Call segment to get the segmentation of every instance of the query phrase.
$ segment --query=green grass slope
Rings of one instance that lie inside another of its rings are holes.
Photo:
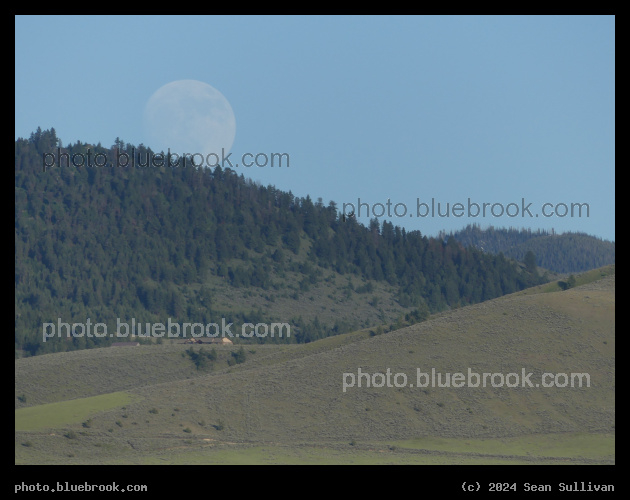
[[[548,291],[541,287],[435,316],[426,322],[378,336],[360,331],[304,345],[278,346],[254,346],[245,363],[228,367],[229,353],[238,346],[224,348],[211,372],[198,371],[182,352],[187,346],[155,346],[99,349],[16,360],[16,387],[17,407],[73,399],[125,390],[134,399],[125,406],[93,411],[88,428],[71,420],[42,429],[16,432],[16,463],[610,463],[614,462],[615,269],[583,278],[583,285],[564,291]],[[424,373],[468,373],[529,373],[533,387],[492,387],[488,378],[488,387],[417,387],[417,369]],[[589,373],[591,387],[541,387],[542,373]],[[407,386],[365,387],[342,387],[360,370],[368,375],[391,372],[390,382],[401,382],[405,373]]]

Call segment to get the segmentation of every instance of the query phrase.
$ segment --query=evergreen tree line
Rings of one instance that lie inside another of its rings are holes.
[[[123,152],[154,153],[142,145],[132,146],[118,139],[110,148],[78,142],[63,146],[53,130],[37,130],[27,139],[17,139],[15,147],[15,347],[31,354],[107,345],[112,339],[83,337],[42,342],[42,323],[84,321],[88,319],[115,325],[117,318],[135,318],[138,322],[172,321],[209,323],[221,316],[238,324],[268,319],[260,310],[224,313],[215,309],[206,281],[211,276],[220,276],[233,286],[277,290],[287,285],[282,280],[286,272],[300,273],[299,291],[307,290],[321,279],[322,269],[388,283],[397,287],[399,304],[432,312],[491,299],[541,282],[537,272],[524,272],[513,260],[464,246],[451,237],[446,242],[373,219],[367,228],[352,218],[342,218],[335,202],[325,203],[255,183],[230,169],[185,167],[116,167],[116,158]],[[289,339],[263,339],[272,342],[306,342],[346,331],[353,326],[342,322],[330,327],[296,318],[296,334]],[[87,151],[108,158],[105,167],[43,167],[44,154],[87,155]],[[306,263],[288,258],[304,252],[309,243]]]

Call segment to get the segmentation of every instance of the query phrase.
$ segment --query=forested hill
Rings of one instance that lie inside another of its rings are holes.
[[[112,339],[80,337],[42,341],[43,322],[86,322],[86,318],[109,324],[122,317],[144,321],[211,322],[229,313],[216,309],[215,283],[252,290],[267,289],[269,302],[255,312],[263,318],[273,314],[273,300],[283,293],[295,302],[296,317],[306,310],[305,290],[339,274],[362,277],[367,289],[382,282],[394,291],[399,307],[416,308],[418,318],[426,313],[488,300],[541,282],[534,268],[528,272],[509,259],[464,247],[453,239],[446,242],[373,220],[367,228],[351,218],[343,220],[334,202],[326,204],[255,183],[229,169],[200,169],[193,167],[113,167],[115,156],[133,147],[118,140],[112,148],[79,143],[62,146],[53,130],[38,130],[27,139],[18,139],[15,144],[15,348],[26,355],[110,344]],[[103,167],[43,167],[44,154],[88,154],[108,160]],[[339,325],[322,325],[314,315],[315,326],[297,325],[289,342],[305,342],[342,331]],[[239,322],[252,321],[252,311],[233,303],[227,319]],[[135,151],[146,158],[147,149],[140,145]]]
[[[504,228],[497,229],[493,227],[482,229],[477,225],[470,225],[462,230],[448,234],[466,247],[475,247],[484,251],[497,254],[502,252],[507,256],[520,261],[524,259],[527,252],[531,250],[537,259],[537,265],[545,269],[560,273],[576,273],[615,263],[615,243],[582,233],[576,232],[570,232],[559,234],[542,230],[533,231],[524,229]]]

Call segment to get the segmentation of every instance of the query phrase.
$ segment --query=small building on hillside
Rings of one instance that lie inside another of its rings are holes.
[[[228,345],[232,345],[233,343],[231,340],[225,337],[221,337],[223,338],[211,338],[209,342],[209,343],[214,344]]]
[[[180,344],[210,344],[229,345],[233,345],[233,342],[227,338],[223,337],[221,338],[190,338],[185,340],[181,340],[176,343]]]

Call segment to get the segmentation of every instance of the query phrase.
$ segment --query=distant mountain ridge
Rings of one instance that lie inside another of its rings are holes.
[[[497,254],[502,253],[506,256],[517,260],[522,261],[528,251],[532,251],[536,257],[538,266],[558,273],[572,273],[584,271],[615,263],[615,243],[580,232],[569,232],[558,234],[540,229],[534,232],[528,229],[502,228],[490,227],[482,230],[478,224],[472,224],[461,230],[455,232],[439,234],[442,239],[452,238],[467,247],[474,247],[486,252]]]

